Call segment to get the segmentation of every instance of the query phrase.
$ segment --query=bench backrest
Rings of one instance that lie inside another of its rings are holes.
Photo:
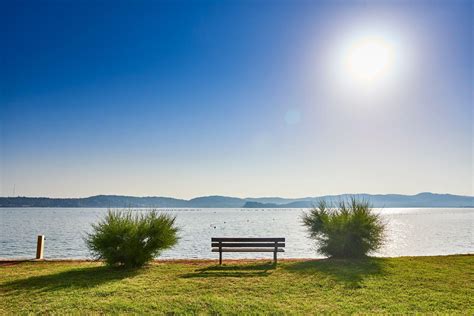
[[[236,238],[222,237],[224,238],[213,237],[211,240],[212,247],[223,248],[231,247],[232,248],[259,247],[280,248],[285,247],[285,238],[277,237],[279,238]]]

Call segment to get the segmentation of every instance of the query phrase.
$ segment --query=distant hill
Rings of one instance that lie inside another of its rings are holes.
[[[352,196],[370,201],[374,207],[474,207],[474,197],[446,194],[421,193],[414,195],[387,194],[383,195],[359,194],[348,194],[290,199],[275,197],[249,198],[241,198],[221,196],[211,196],[199,197],[188,200],[165,197],[142,197],[111,195],[101,195],[84,198],[57,198],[35,197],[0,197],[0,207],[54,207],[111,208],[134,207],[150,208],[154,207],[159,208],[306,208],[314,206],[321,200],[325,200],[331,203],[347,199]]]
[[[360,199],[367,200],[375,207],[453,207],[474,207],[474,197],[470,196],[463,196],[447,194],[420,193],[415,195],[408,195],[390,194],[382,195],[360,194],[350,194],[334,195],[311,198],[284,203],[277,204],[275,203],[263,203],[252,201],[247,202],[244,206],[246,208],[308,208],[316,205],[320,200],[324,200],[330,203],[336,203],[339,201],[349,199],[352,195]]]

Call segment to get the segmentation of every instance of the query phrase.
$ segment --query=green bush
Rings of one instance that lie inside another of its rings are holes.
[[[371,252],[378,250],[383,244],[385,237],[385,225],[378,214],[374,213],[368,201],[357,201],[354,197],[348,202],[340,202],[336,207],[330,208],[325,201],[321,201],[317,207],[313,208],[310,212],[303,215],[303,223],[306,227],[311,238],[317,242],[317,249],[319,253],[330,257],[349,258],[362,257],[367,255]]]
[[[178,229],[175,225],[175,217],[167,214],[159,214],[154,210],[139,214],[134,214],[131,210],[125,211],[117,210],[115,211],[109,210],[105,218],[96,224],[92,224],[92,232],[87,235],[85,241],[94,258],[103,260],[109,265],[131,267],[138,267],[142,266],[160,254],[162,250],[170,248],[176,244],[178,240],[177,233]]]

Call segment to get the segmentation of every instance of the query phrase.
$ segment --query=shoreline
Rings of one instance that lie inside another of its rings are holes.
[[[103,260],[98,260],[83,258],[53,258],[49,259],[7,258],[0,258],[0,265],[10,263],[34,262],[63,263],[88,263],[103,262]],[[197,258],[193,259],[155,259],[150,262],[153,263],[209,263],[218,262],[219,258],[211,259],[205,258],[201,259]],[[389,257],[370,256],[366,258],[387,259],[400,258],[425,258],[459,256],[474,256],[474,253],[456,253],[458,254],[434,255],[410,256],[393,256]],[[277,262],[296,262],[309,261],[332,260],[360,260],[365,258],[353,259],[354,258],[339,258],[335,259],[327,258],[279,258]],[[272,261],[272,258],[244,258],[238,259],[234,258],[224,259],[224,262],[233,263],[250,263]]]

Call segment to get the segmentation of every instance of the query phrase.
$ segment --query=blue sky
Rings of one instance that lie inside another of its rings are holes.
[[[200,195],[265,196],[297,197],[356,192],[414,194],[425,191],[473,195],[473,141],[472,119],[473,87],[472,34],[473,4],[469,1],[437,1],[431,2],[335,1],[189,1],[3,1],[0,9],[2,29],[1,101],[1,196],[14,195],[72,197],[100,194],[158,195],[188,198]],[[367,69],[385,52],[388,57],[382,60],[383,69],[371,83],[360,83]],[[374,54],[360,59],[355,52],[375,46]]]

